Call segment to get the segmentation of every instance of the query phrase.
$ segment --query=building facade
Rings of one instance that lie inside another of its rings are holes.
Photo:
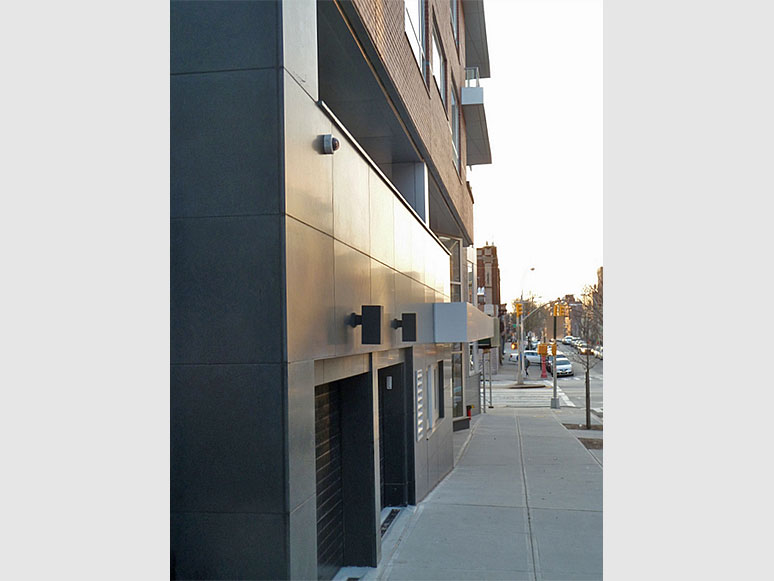
[[[381,558],[381,521],[386,509],[418,503],[453,467],[452,431],[465,426],[473,373],[472,343],[493,336],[494,322],[474,307],[473,196],[466,178],[466,166],[491,162],[480,78],[490,76],[483,3],[463,0],[280,0],[264,2],[171,2],[171,212],[170,235],[171,570],[173,578],[331,579],[342,565],[376,566]]]

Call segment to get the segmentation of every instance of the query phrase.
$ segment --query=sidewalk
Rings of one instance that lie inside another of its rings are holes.
[[[602,450],[587,449],[578,438],[602,439],[602,431],[570,430],[562,424],[584,424],[586,412],[576,409],[493,408],[473,419],[470,430],[455,433],[455,468],[419,505],[403,509],[383,538],[381,562],[379,568],[348,571],[345,578],[394,580],[461,579],[500,579],[542,581],[602,580]],[[592,417],[594,424],[600,425],[599,418]]]

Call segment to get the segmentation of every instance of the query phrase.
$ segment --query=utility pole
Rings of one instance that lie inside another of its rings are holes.
[[[568,312],[566,305],[558,304],[559,303],[553,305],[553,335],[554,341],[552,349],[553,359],[552,365],[553,379],[553,396],[550,403],[550,407],[553,409],[560,409],[560,406],[557,391],[557,320],[559,316],[566,316]]]
[[[550,403],[550,408],[559,410],[560,406],[557,393],[557,357],[556,334],[558,310],[557,309],[558,305],[555,304],[553,308],[553,333],[554,341],[552,349],[553,359],[552,367],[553,375],[553,396]]]
[[[517,384],[523,384],[523,372],[524,368],[523,359],[523,344],[524,340],[523,317],[523,305],[521,302],[516,305],[516,312],[518,320],[519,331],[518,348],[518,365]]]

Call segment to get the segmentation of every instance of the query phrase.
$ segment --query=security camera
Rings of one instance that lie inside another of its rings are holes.
[[[329,134],[323,136],[323,147],[324,153],[328,154],[332,154],[340,148],[340,143],[338,139]]]

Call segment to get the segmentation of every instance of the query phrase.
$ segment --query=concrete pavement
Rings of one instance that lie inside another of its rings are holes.
[[[585,411],[575,408],[554,410],[546,409],[494,408],[472,419],[471,428],[454,434],[456,459],[454,470],[417,506],[404,508],[383,537],[381,565],[377,568],[348,568],[341,571],[336,579],[425,580],[500,579],[542,581],[600,580],[602,576],[602,449],[588,449],[578,438],[601,440],[603,431],[568,429],[562,424],[585,424]],[[600,426],[600,419],[593,415],[593,424]]]

